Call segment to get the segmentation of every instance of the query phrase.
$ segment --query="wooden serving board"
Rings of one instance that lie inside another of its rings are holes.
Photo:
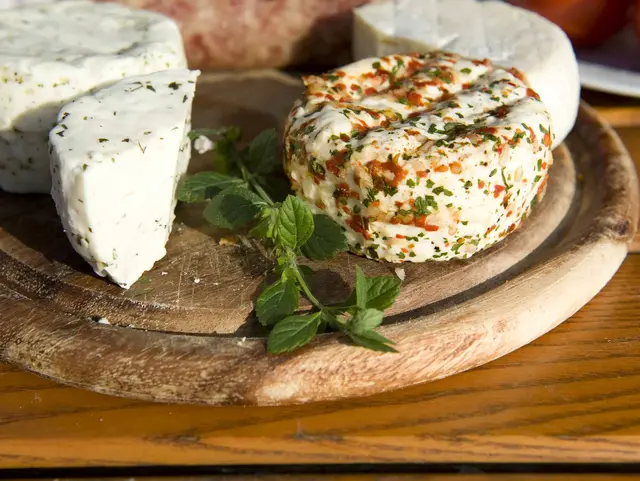
[[[230,244],[201,218],[202,206],[180,206],[166,257],[127,292],[94,275],[68,243],[49,197],[0,194],[0,358],[60,382],[110,394],[167,402],[270,405],[307,402],[366,395],[441,378],[478,366],[523,346],[558,325],[588,302],[611,278],[623,260],[638,223],[638,183],[633,164],[618,138],[586,104],[582,106],[576,127],[564,145],[556,150],[547,194],[523,227],[494,247],[467,260],[403,265],[406,275],[400,298],[390,310],[380,333],[396,341],[400,354],[381,354],[350,346],[339,334],[323,334],[309,346],[291,355],[274,356],[265,353],[265,333],[252,316],[254,299],[271,268],[257,245],[245,239]],[[249,138],[269,126],[281,127],[291,105],[302,89],[299,80],[271,70],[238,74],[208,74],[200,78],[193,123],[196,128],[239,124]],[[310,264],[319,274],[316,288],[327,303],[344,298],[350,290],[356,263],[369,275],[394,274],[395,265],[379,263],[344,253],[331,262]],[[208,159],[195,156],[191,169],[204,169]],[[98,324],[99,317],[108,319],[112,325]]]

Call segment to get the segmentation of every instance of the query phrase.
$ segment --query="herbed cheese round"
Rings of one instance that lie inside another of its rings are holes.
[[[296,192],[310,203],[316,212],[324,212],[345,228],[351,250],[371,258],[395,262],[437,260],[467,257],[494,244],[516,229],[529,213],[532,205],[543,196],[552,157],[551,147],[553,140],[548,111],[520,72],[496,67],[486,60],[472,60],[445,52],[433,52],[425,55],[398,55],[362,60],[327,74],[305,77],[306,91],[290,112],[285,137],[285,169]]]
[[[81,0],[55,2],[3,11],[0,17],[0,190],[23,193],[48,193],[51,188],[47,147],[48,133],[55,124],[57,115],[62,105],[78,97],[122,78],[186,66],[186,59],[179,29],[174,21],[155,13],[132,9],[112,3],[97,3]]]

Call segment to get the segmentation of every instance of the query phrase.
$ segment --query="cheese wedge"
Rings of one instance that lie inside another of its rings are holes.
[[[371,258],[400,263],[466,258],[496,243],[519,227],[533,205],[544,193],[549,167],[552,162],[550,117],[536,92],[527,86],[520,71],[495,67],[488,61],[479,61],[444,52],[433,52],[426,54],[402,55],[365,59],[324,75],[305,77],[306,91],[290,112],[285,141],[285,167],[295,191],[308,202],[316,212],[324,212],[344,228],[351,251]]]
[[[51,170],[53,180],[52,195],[67,235],[75,250],[88,261],[99,276],[106,276],[126,289],[166,254],[165,245],[173,226],[177,184],[186,170],[190,154],[190,143],[188,137],[192,104],[198,71],[172,70],[122,80],[90,96],[83,97],[62,108],[56,126],[50,134]]]
[[[506,68],[515,67],[525,74],[530,85],[540,96],[551,116],[553,130],[555,134],[554,147],[560,144],[575,124],[579,103],[580,86],[577,62],[569,39],[559,27],[535,13],[502,2],[467,0],[396,0],[362,6],[355,10],[353,54],[356,59],[415,51],[448,50],[464,56],[480,59],[488,58],[495,64]]]
[[[59,109],[71,100],[122,78],[169,69],[186,68],[186,60],[180,32],[175,22],[159,14],[129,8],[113,3],[97,3],[81,0],[55,2],[2,11],[0,18],[0,189],[17,193],[48,193],[51,188],[47,147],[48,133],[55,124]]]

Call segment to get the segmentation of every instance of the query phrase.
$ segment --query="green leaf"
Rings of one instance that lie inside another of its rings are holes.
[[[249,169],[255,173],[266,173],[271,172],[281,164],[278,158],[278,150],[276,130],[272,128],[261,132],[251,142],[248,148],[248,157],[247,161]]]
[[[383,311],[393,304],[399,294],[402,281],[398,277],[384,276],[377,276],[379,277],[368,278],[367,281],[368,285],[367,298],[367,308],[377,309]]]
[[[356,334],[361,334],[374,329],[381,325],[383,321],[383,312],[376,309],[362,309],[364,310],[359,310],[351,320],[348,325],[350,331]]]
[[[295,250],[304,244],[310,237],[314,229],[314,222],[312,213],[309,207],[304,201],[297,197],[290,195],[285,200],[280,208],[275,228],[275,234],[276,240],[281,246]]]
[[[384,276],[376,276],[378,277],[367,278],[367,300],[366,307],[383,311],[392,305],[400,292],[401,281],[398,277]],[[345,303],[349,307],[357,306],[357,294],[355,288]]]
[[[216,172],[200,172],[188,178],[180,184],[177,194],[178,200],[188,203],[202,201],[209,199],[219,192],[231,186],[243,184],[242,179],[237,178]]]
[[[358,334],[351,332],[347,332],[348,337],[352,340],[353,343],[360,346],[374,351],[391,353],[395,353],[399,352],[393,347],[392,348],[393,341],[388,339],[374,331],[367,331]]]
[[[289,279],[284,282],[279,280],[265,288],[257,299],[256,306],[256,314],[260,322],[264,326],[270,326],[275,324],[279,321],[297,311],[299,300],[299,292],[296,284],[293,279]]]
[[[207,221],[218,227],[232,229],[242,226],[252,221],[264,206],[266,206],[265,202],[258,196],[244,187],[235,186],[226,189],[221,192],[210,201],[204,211],[204,216]]]
[[[258,223],[249,233],[250,236],[258,238],[269,239],[273,239],[274,235],[274,230],[277,219],[278,209],[272,208],[263,208],[260,215],[260,219]]]
[[[314,228],[312,235],[301,248],[303,255],[312,260],[325,260],[334,257],[337,252],[346,251],[348,247],[345,234],[339,225],[326,215],[322,214],[317,214],[313,216]]]
[[[267,340],[267,351],[275,354],[293,351],[309,343],[316,333],[320,325],[320,312],[303,315],[294,315],[286,318],[276,324],[270,333]]]
[[[367,279],[364,274],[360,266],[356,265],[356,280],[355,284],[356,304],[359,309],[365,309],[367,304],[367,300],[368,284]]]

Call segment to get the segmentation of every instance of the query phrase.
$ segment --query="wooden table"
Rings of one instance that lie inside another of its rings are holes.
[[[475,370],[437,382],[364,399],[282,408],[202,407],[154,404],[105,396],[63,386],[0,363],[0,468],[41,468],[162,466],[378,463],[568,463],[640,462],[640,235],[626,261],[609,285],[580,312],[549,334],[510,355]],[[640,167],[640,102],[595,94],[586,95],[615,126]],[[369,476],[344,475],[330,479],[373,479]],[[506,475],[502,479],[533,479],[526,476]],[[398,466],[398,472],[412,470]],[[165,469],[155,473],[176,473]],[[410,476],[392,479],[418,479]],[[427,479],[450,479],[438,476]]]

